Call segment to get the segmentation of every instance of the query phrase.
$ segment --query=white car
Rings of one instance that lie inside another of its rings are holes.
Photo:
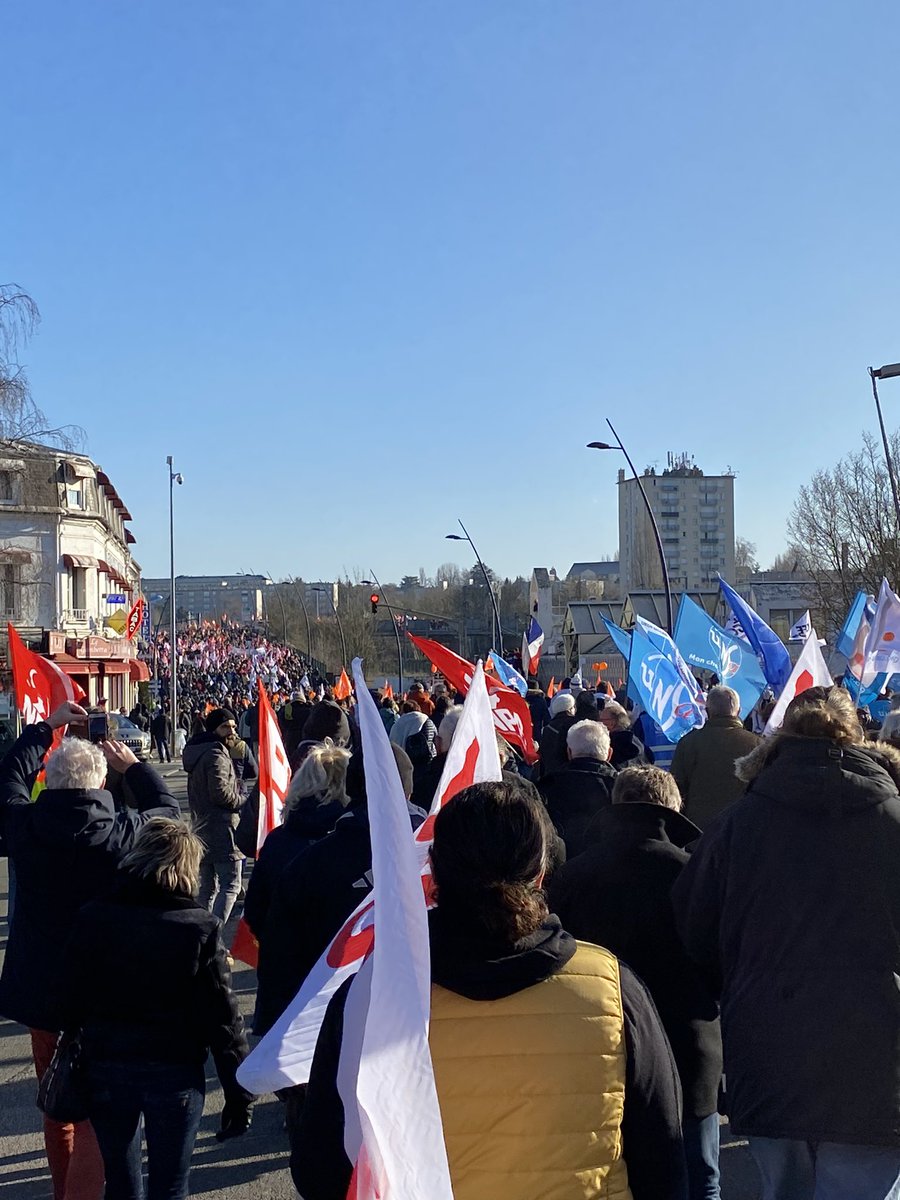
[[[142,730],[129,719],[119,714],[110,714],[109,719],[110,738],[123,742],[136,756],[141,761],[147,761],[150,755],[151,745],[151,737],[149,733]]]

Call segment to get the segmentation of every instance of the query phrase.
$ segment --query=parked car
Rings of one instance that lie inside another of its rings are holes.
[[[122,741],[136,756],[141,762],[149,759],[151,748],[151,737],[149,733],[142,730],[126,717],[119,714],[109,714],[109,728],[111,738]]]

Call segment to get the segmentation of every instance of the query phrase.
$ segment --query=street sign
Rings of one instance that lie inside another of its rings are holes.
[[[148,602],[144,607],[140,633],[141,639],[149,643],[151,639],[152,630],[151,621],[151,606]]]
[[[126,602],[126,595],[121,593],[111,593],[106,595],[106,600],[108,604],[113,604],[124,605]]]
[[[123,633],[127,624],[127,616],[123,609],[119,609],[108,616],[105,620],[106,625],[118,633]]]

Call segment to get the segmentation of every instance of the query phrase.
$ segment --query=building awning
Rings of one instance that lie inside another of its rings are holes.
[[[100,565],[98,560],[91,556],[85,555],[63,554],[62,558],[65,566],[69,568],[96,568]]]
[[[14,547],[0,547],[0,564],[19,564],[30,563],[34,560],[32,553],[26,549]]]
[[[94,469],[93,464],[69,460],[65,463],[67,472],[73,477],[80,479],[94,478]]]
[[[102,663],[104,675],[126,674],[130,673],[130,662],[119,660],[106,660]]]
[[[94,675],[99,674],[99,663],[78,659],[68,654],[58,654],[53,657],[53,662],[59,666],[67,673],[71,675]]]
[[[128,664],[129,675],[131,680],[138,683],[150,681],[150,671],[147,663],[141,660],[130,660]]]
[[[131,532],[130,530],[126,529],[124,530],[126,544],[136,544],[137,539]]]

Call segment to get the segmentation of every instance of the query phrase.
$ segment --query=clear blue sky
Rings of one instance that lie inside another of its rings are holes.
[[[86,426],[89,452],[109,473],[135,517],[136,554],[148,576],[167,570],[167,453],[187,477],[178,497],[178,569],[186,573],[243,569],[324,578],[372,566],[384,579],[468,557],[441,539],[462,515],[488,563],[506,575],[600,556],[616,547],[615,457],[584,450],[611,415],[640,466],[688,449],[707,472],[735,469],[737,526],[769,561],[785,544],[784,523],[799,484],[875,424],[865,367],[900,359],[898,165],[900,7],[893,0],[610,4],[596,0],[368,0],[118,4],[19,1],[3,12],[4,126],[0,224],[0,281],[18,281],[40,304],[44,324],[25,354],[36,398],[52,417]],[[884,384],[892,426],[900,424],[900,384]]]

